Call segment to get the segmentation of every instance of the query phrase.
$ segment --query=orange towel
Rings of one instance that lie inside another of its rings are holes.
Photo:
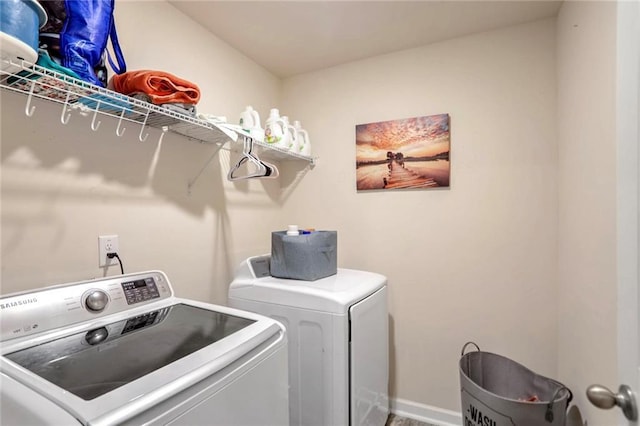
[[[131,95],[135,93],[143,93],[149,96],[153,104],[160,105],[170,103],[175,103],[196,104],[200,98],[200,90],[195,84],[164,71],[139,70],[137,71],[131,71],[118,75],[113,75],[109,83],[109,87],[118,92],[127,95]]]

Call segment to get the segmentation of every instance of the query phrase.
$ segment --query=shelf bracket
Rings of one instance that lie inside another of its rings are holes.
[[[93,116],[91,124],[91,128],[93,131],[97,131],[101,123],[101,121],[98,121],[96,124],[96,118],[99,110],[100,104],[100,100],[98,100],[96,106]]]
[[[159,138],[158,143],[159,144],[161,144],[164,136],[168,131],[168,126],[162,126],[161,131],[162,129],[162,132]]]
[[[69,122],[71,114],[70,108],[69,110],[68,108],[71,92],[69,91],[68,90],[67,95],[65,102],[63,106],[61,117],[61,123],[65,125]]]
[[[116,134],[118,137],[122,137],[126,129],[127,128],[122,127],[121,129],[121,126],[125,112],[125,109],[123,108],[121,113],[120,116],[116,130]]]
[[[218,144],[218,145],[210,157],[205,163],[199,171],[195,177],[188,182],[188,194],[191,195],[191,191],[196,182],[199,178],[206,168],[217,155],[218,153],[224,145],[225,144]]]
[[[36,108],[35,105],[31,107],[31,104],[34,92],[36,80],[33,80],[31,85],[26,104],[25,109],[25,113],[28,117],[32,117]]]

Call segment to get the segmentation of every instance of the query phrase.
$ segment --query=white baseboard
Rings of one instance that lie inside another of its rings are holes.
[[[440,426],[458,426],[462,425],[462,416],[460,412],[453,411],[401,399],[390,399],[390,411],[396,415]]]

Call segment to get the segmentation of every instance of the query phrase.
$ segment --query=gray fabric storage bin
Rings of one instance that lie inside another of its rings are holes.
[[[489,352],[482,352],[475,343],[469,342],[463,347],[459,366],[463,425],[520,426],[565,426],[568,406],[573,397],[571,391],[560,382],[537,374],[520,364],[508,358]],[[474,345],[479,351],[464,353],[467,345]]]
[[[337,274],[337,231],[315,231],[308,234],[293,236],[286,235],[285,231],[272,232],[272,243],[270,269],[271,275],[275,277],[312,281],[332,275]]]

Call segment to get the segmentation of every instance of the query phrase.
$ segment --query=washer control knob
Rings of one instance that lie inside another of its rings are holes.
[[[85,300],[85,305],[88,310],[95,312],[100,312],[105,309],[109,301],[108,296],[104,291],[100,290],[92,290],[87,296]]]

